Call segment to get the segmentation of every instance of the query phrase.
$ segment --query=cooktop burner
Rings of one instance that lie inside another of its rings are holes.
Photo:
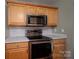
[[[49,40],[47,41],[52,40],[51,38],[44,36],[27,36],[27,38],[31,41],[44,41]]]

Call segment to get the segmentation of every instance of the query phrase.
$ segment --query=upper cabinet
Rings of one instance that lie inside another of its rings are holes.
[[[47,12],[48,16],[48,21],[47,22],[48,26],[57,26],[58,22],[58,9],[48,9],[48,14]]]
[[[47,26],[51,26],[54,27],[52,26],[57,26],[58,22],[58,8],[49,7],[36,5],[29,4],[15,3],[8,3],[8,25],[11,26],[26,26],[28,24],[27,21],[27,15],[47,15]]]
[[[25,16],[26,16],[25,11],[25,7],[22,5],[14,4],[10,4],[9,2],[8,7],[8,25],[13,26],[22,26],[26,25],[26,21]]]

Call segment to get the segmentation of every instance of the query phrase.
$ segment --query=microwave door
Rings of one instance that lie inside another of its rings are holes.
[[[44,25],[44,21],[45,22],[43,19],[39,19],[38,24]]]
[[[37,19],[34,17],[33,17],[29,19],[29,24],[32,25],[36,25],[37,23]]]
[[[37,26],[41,26],[46,25],[47,21],[46,23],[47,20],[45,16],[29,16],[28,19],[28,25]]]
[[[37,24],[41,24],[41,21],[39,17],[37,20]]]
[[[40,17],[39,17],[37,21],[37,24],[42,25],[43,25],[44,22],[43,21],[44,19]]]
[[[37,22],[36,18],[32,18],[30,21],[31,24],[36,24]]]

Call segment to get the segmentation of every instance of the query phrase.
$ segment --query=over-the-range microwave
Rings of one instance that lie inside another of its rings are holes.
[[[47,24],[47,16],[45,15],[28,15],[27,18],[27,22],[28,24],[26,25],[31,26],[46,26]]]

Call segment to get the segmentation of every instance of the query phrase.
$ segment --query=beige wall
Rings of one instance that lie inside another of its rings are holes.
[[[66,31],[64,32],[68,34],[67,45],[67,50],[70,50],[72,55],[72,58],[68,58],[70,59],[74,59],[74,0],[60,0],[62,1],[58,0],[60,1],[56,4],[59,8],[60,14],[59,13],[60,16],[59,21],[60,19],[59,23],[60,21],[58,28],[56,28],[60,30],[62,28]]]
[[[71,59],[74,59],[73,57],[74,57],[73,54],[74,53],[73,51],[75,50],[73,48],[74,45],[73,45],[74,44],[73,41],[74,41],[74,0],[17,0],[17,1],[25,1],[25,2],[31,2],[35,4],[46,4],[46,5],[55,6],[59,7],[59,24],[57,28],[58,32],[60,32],[61,29],[63,28],[65,30],[65,33],[67,33],[68,34],[68,39],[67,39],[67,50],[69,50],[72,51],[72,58]],[[70,58],[69,59],[70,59]]]

